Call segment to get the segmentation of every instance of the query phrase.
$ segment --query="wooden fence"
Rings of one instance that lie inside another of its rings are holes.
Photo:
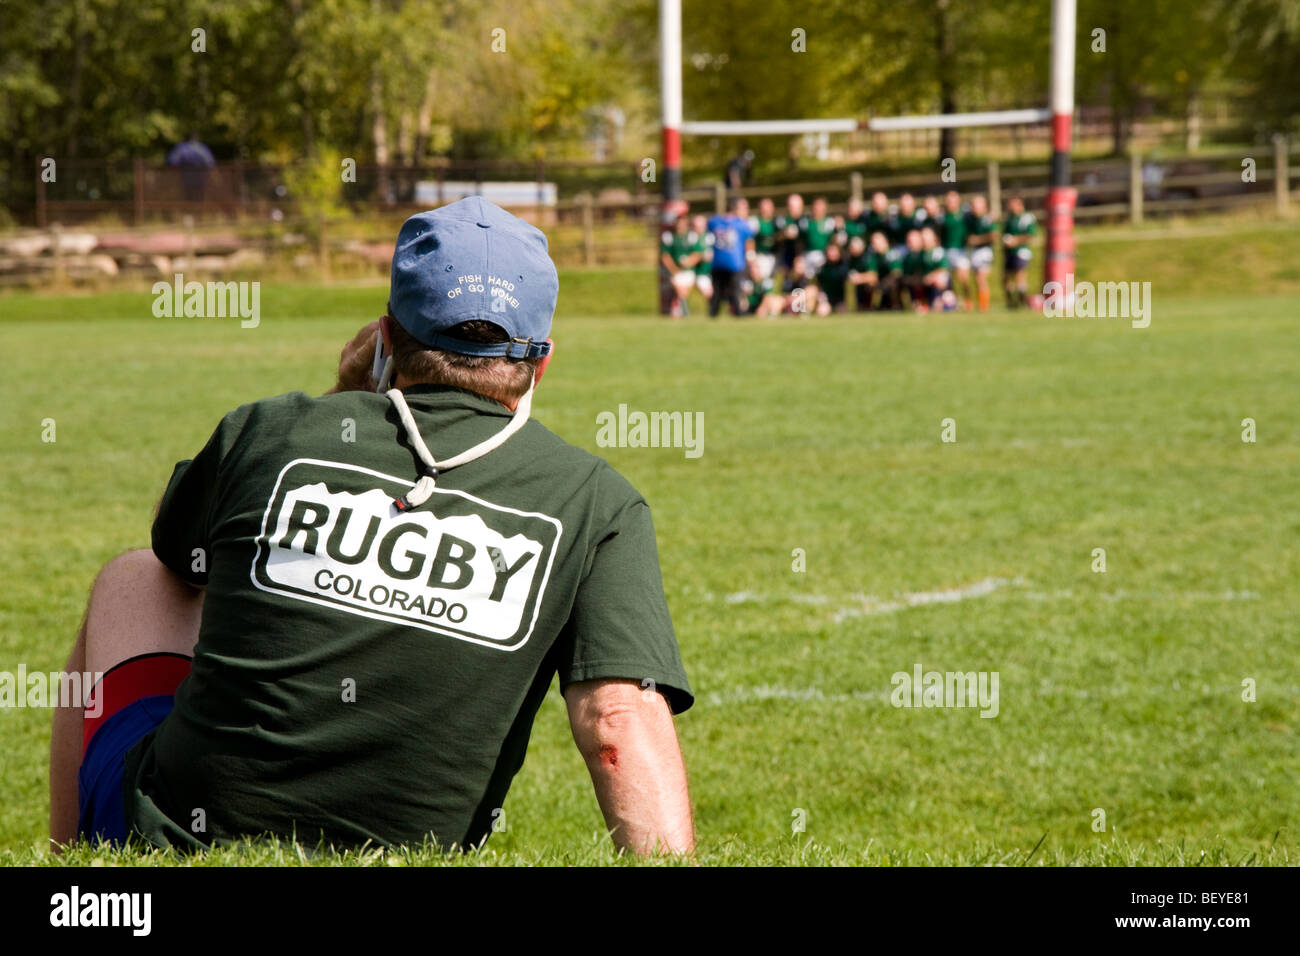
[[[86,229],[78,233],[55,218],[45,228],[0,239],[0,283],[28,281],[32,278],[76,276],[93,254],[106,271],[105,257],[118,256],[118,265],[128,269],[169,256],[202,269],[206,257],[214,269],[232,249],[259,250],[265,257],[282,256],[288,246],[298,262],[328,271],[331,260],[352,258],[380,272],[398,223],[424,203],[363,204],[359,213],[332,220],[304,220],[286,203],[289,214],[276,220],[263,216],[224,223],[204,222],[187,213],[182,222],[144,227]],[[1275,139],[1269,156],[1249,157],[1221,155],[1161,156],[1156,162],[1136,153],[1127,159],[1076,162],[1073,167],[1078,223],[1140,223],[1155,216],[1194,216],[1246,207],[1271,208],[1280,216],[1288,216],[1297,171],[1287,140]],[[511,207],[547,231],[553,257],[562,265],[648,264],[654,260],[660,223],[660,197],[648,190],[637,195],[580,194],[545,205]],[[849,198],[867,199],[877,189],[894,199],[905,190],[922,196],[955,189],[964,194],[985,193],[993,216],[1001,217],[1003,198],[1012,190],[1024,198],[1029,209],[1040,209],[1047,190],[1048,164],[1010,165],[989,162],[969,170],[959,165],[954,183],[935,173],[867,177],[857,171],[837,178],[746,188],[739,193],[752,200],[767,196],[781,204],[790,192],[825,197],[832,213],[841,212]],[[684,191],[694,212],[722,211],[729,196],[721,184]],[[141,249],[149,249],[148,236],[169,234],[163,252],[132,252],[130,236],[143,237]],[[47,202],[42,216],[51,217],[62,208]],[[207,247],[219,251],[205,257]],[[570,171],[581,179],[581,168]]]

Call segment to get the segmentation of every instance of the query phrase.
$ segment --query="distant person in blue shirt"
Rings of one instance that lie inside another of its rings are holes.
[[[199,140],[197,133],[191,132],[187,140],[176,145],[167,155],[167,164],[180,170],[184,199],[189,202],[199,202],[203,200],[207,174],[215,165],[215,160],[209,148]]]
[[[716,319],[724,298],[729,302],[732,314],[738,316],[744,314],[741,285],[746,271],[748,254],[752,249],[755,232],[749,220],[749,207],[745,198],[734,198],[729,204],[730,213],[723,215],[715,215],[708,220],[708,229],[713,238],[713,252],[711,276],[713,289],[709,307],[709,316]]]

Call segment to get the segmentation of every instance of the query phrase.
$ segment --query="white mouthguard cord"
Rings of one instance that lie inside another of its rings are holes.
[[[527,423],[530,414],[533,389],[531,384],[528,391],[521,397],[511,420],[496,434],[465,451],[440,463],[434,459],[418,429],[402,392],[394,387],[385,393],[394,406],[408,438],[425,470],[411,491],[393,502],[399,511],[406,511],[421,505],[432,495],[438,473],[482,457],[500,446]]]

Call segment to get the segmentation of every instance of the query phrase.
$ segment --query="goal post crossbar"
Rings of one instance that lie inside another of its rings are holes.
[[[979,112],[871,118],[866,125],[870,131],[887,131],[1027,124],[1046,122],[1052,118],[1051,109],[1032,109],[1023,109]]]
[[[769,120],[724,122],[683,122],[682,81],[681,0],[658,0],[662,128],[663,190],[662,222],[667,226],[686,210],[682,197],[682,135],[771,135],[815,133],[904,130],[1051,123],[1052,160],[1047,198],[1047,234],[1044,289],[1059,285],[1074,270],[1073,212],[1078,194],[1070,185],[1070,160],[1074,106],[1074,85],[1077,0],[1051,0],[1050,109],[1035,109],[875,118],[864,121],[853,118],[814,120]],[[671,287],[660,280],[660,309],[666,315],[671,301]]]
[[[716,136],[777,135],[795,135],[813,133],[839,133],[866,130],[875,132],[1043,123],[1053,118],[1050,109],[1019,109],[1012,110],[889,117],[876,117],[863,121],[851,118],[724,121],[683,121],[680,126],[680,133],[687,135]]]
[[[718,136],[773,135],[792,135],[827,132],[855,132],[863,126],[856,118],[840,119],[759,120],[743,121],[686,121],[681,124],[681,133],[689,135]]]

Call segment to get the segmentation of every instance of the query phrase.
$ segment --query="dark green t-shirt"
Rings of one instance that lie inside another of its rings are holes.
[[[125,813],[135,828],[158,845],[199,846],[265,832],[344,845],[418,843],[430,835],[444,846],[476,844],[487,835],[525,753],[534,715],[557,671],[561,685],[601,678],[629,678],[662,691],[676,713],[693,703],[664,597],[650,512],[645,500],[610,466],[531,421],[496,451],[439,475],[432,498],[418,508],[399,513],[392,502],[412,487],[418,466],[389,400],[373,393],[351,392],[316,398],[298,392],[245,405],[226,416],[197,458],[177,464],[153,527],[153,550],[168,569],[206,590],[192,673],[177,689],[173,712],[127,755]],[[512,416],[501,404],[454,387],[418,386],[405,390],[415,421],[435,457],[447,459],[497,433]],[[191,832],[198,809],[206,819],[205,831]]]
[[[777,244],[776,223],[774,219],[756,217],[751,220],[755,234],[755,253],[760,254],[775,254]]]

